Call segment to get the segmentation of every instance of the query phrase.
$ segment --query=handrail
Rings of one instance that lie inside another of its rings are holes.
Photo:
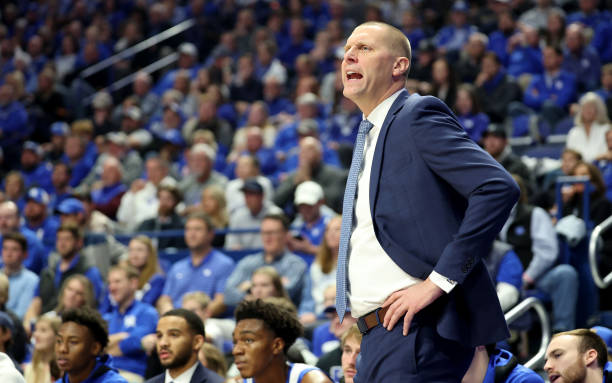
[[[611,285],[612,285],[612,271],[606,276],[602,279],[598,269],[597,256],[597,243],[600,236],[602,232],[608,229],[612,224],[612,215],[595,227],[591,235],[589,243],[589,263],[592,275],[594,282],[600,289],[604,289]]]
[[[87,68],[81,72],[80,77],[82,79],[86,78],[107,68],[124,59],[132,56],[161,42],[177,35],[191,28],[195,25],[195,19],[188,19],[149,38],[143,41],[125,49],[118,53]]]
[[[506,322],[509,324],[513,322],[530,309],[533,308],[540,320],[542,336],[540,346],[536,354],[524,364],[525,367],[533,369],[541,365],[545,358],[546,350],[551,337],[551,332],[548,315],[542,303],[536,298],[530,297],[520,302],[509,311],[505,315]]]
[[[132,83],[135,79],[139,72],[145,72],[149,74],[159,70],[168,66],[178,60],[178,53],[174,52],[150,64],[136,72],[130,74],[122,78],[111,84],[107,87],[100,90],[101,91],[108,91],[110,94]],[[83,100],[83,105],[89,105],[93,100],[97,93],[94,93]]]

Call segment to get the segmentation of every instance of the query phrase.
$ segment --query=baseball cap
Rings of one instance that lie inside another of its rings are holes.
[[[318,102],[318,98],[314,93],[308,92],[298,97],[297,101],[297,105],[315,104]]]
[[[51,125],[50,130],[53,135],[64,136],[66,136],[70,130],[68,124],[64,122],[59,121],[52,124]]]
[[[127,144],[127,136],[125,133],[121,132],[110,132],[105,135],[106,140],[117,145],[123,146]]]
[[[297,128],[297,130],[298,134],[303,135],[318,134],[318,124],[316,120],[312,119],[303,119],[299,124]]]
[[[466,12],[470,9],[469,8],[466,2],[460,0],[458,1],[457,1],[453,4],[452,9],[454,11],[462,12]]]
[[[294,201],[295,205],[305,204],[308,205],[314,205],[320,201],[324,196],[323,190],[321,186],[317,183],[313,181],[305,181],[298,185],[298,187],[296,188]]]
[[[192,56],[197,56],[198,52],[197,47],[193,44],[188,42],[184,42],[178,47],[178,51],[180,54],[184,54]]]
[[[489,135],[490,134],[503,138],[507,138],[507,133],[504,127],[504,126],[497,124],[490,124],[487,129],[483,134],[483,138]]]
[[[27,201],[31,200],[40,204],[48,205],[49,201],[49,196],[47,192],[42,189],[38,187],[34,187],[29,189],[26,195],[26,201]]]
[[[25,142],[24,142],[22,150],[30,150],[32,151],[39,156],[42,156],[43,154],[42,148],[36,143],[32,141],[27,141]]]
[[[84,207],[81,201],[75,198],[68,198],[61,202],[59,206],[57,207],[57,211],[61,214],[69,214],[84,213],[85,211]]]
[[[244,192],[256,193],[263,194],[263,188],[259,182],[254,178],[249,179],[245,180],[243,187],[240,189]]]
[[[142,118],[142,113],[139,107],[135,106],[131,106],[125,110],[123,114],[124,116],[132,119],[138,121]]]

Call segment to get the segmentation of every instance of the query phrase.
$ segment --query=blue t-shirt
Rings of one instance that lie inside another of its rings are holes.
[[[128,383],[126,379],[119,375],[115,368],[113,368],[113,359],[107,354],[105,354],[96,358],[96,363],[90,375],[80,383]],[[55,383],[70,383],[68,374],[64,374],[62,378],[58,379]]]
[[[162,294],[169,296],[172,300],[174,307],[181,307],[182,299],[183,295],[190,292],[197,291],[205,292],[212,299],[214,299],[215,294],[224,292],[227,279],[234,269],[235,264],[232,259],[219,251],[212,249],[199,266],[194,266],[190,256],[175,263],[167,274],[167,279]]]
[[[158,314],[154,307],[146,303],[134,300],[132,304],[126,309],[125,313],[121,314],[116,306],[111,312],[104,315],[104,319],[108,322],[108,330],[110,335],[122,332],[130,333],[128,337],[119,342],[119,347],[123,355],[113,357],[113,366],[121,370],[126,370],[144,376],[146,368],[146,364],[147,356],[141,346],[141,339],[146,335],[155,333],[158,319]]]

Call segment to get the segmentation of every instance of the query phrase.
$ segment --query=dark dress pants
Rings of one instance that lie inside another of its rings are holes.
[[[357,373],[354,379],[356,383],[458,383],[466,372],[472,360],[474,348],[441,337],[436,330],[435,319],[417,313],[413,319],[407,336],[403,336],[403,320],[399,321],[392,330],[388,331],[380,325],[373,328],[363,336],[360,354],[356,365]]]

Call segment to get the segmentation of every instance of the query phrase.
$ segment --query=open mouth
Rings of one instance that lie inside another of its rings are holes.
[[[364,76],[359,73],[352,71],[348,71],[346,74],[347,81],[348,80],[357,80],[363,78],[363,77]]]
[[[554,383],[556,381],[560,378],[560,375],[554,374],[553,375],[549,375],[549,379],[550,383]]]

